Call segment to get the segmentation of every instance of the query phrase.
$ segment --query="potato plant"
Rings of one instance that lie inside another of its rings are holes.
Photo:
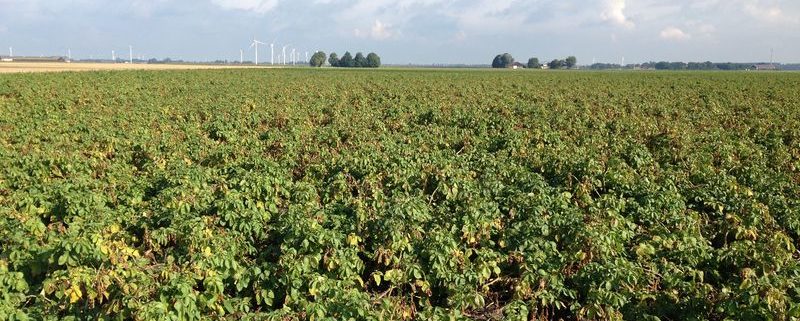
[[[149,71],[0,75],[0,320],[799,320],[800,304],[800,73],[638,73],[374,70],[211,70],[207,71]]]

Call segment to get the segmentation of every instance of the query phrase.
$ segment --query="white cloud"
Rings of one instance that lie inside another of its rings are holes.
[[[249,11],[261,14],[265,13],[271,10],[277,6],[280,0],[211,0],[214,4],[219,6],[224,9],[233,10],[238,10]]]
[[[660,32],[660,36],[662,39],[669,40],[678,41],[685,40],[691,38],[691,35],[676,27],[668,27]]]
[[[795,24],[800,23],[800,19],[794,16],[787,15],[782,8],[776,5],[767,5],[760,2],[762,1],[752,1],[752,0],[743,6],[746,13],[757,19],[768,23]]]
[[[622,26],[626,28],[632,28],[636,25],[625,15],[626,1],[624,0],[606,0],[604,11],[602,12],[601,16],[604,21],[611,22],[617,25]]]
[[[131,10],[135,15],[143,17],[149,17],[162,6],[168,3],[168,0],[134,0],[129,2]]]
[[[380,20],[375,20],[375,21],[369,32],[365,32],[359,29],[354,29],[354,34],[358,37],[364,37],[371,38],[377,40],[384,40],[392,37],[394,33],[390,30],[392,25],[383,24]]]

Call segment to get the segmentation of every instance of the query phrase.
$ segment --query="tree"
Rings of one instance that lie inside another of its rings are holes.
[[[354,67],[354,60],[350,52],[346,52],[341,58],[338,65],[340,67],[344,67],[348,68],[350,67]]]
[[[510,68],[514,63],[514,59],[509,53],[505,53],[501,55],[497,55],[494,59],[492,63],[492,68]]]
[[[313,67],[322,67],[324,64],[326,59],[326,55],[325,53],[321,51],[316,51],[312,56],[309,62],[309,64]]]
[[[502,55],[497,55],[494,59],[492,63],[492,68],[503,68],[502,65]]]
[[[369,67],[376,68],[381,66],[381,59],[376,53],[372,52],[365,57],[363,53],[359,52],[353,57],[350,52],[346,52],[340,59],[336,53],[331,53],[328,59],[329,64],[334,67],[352,68],[354,67],[367,68]],[[325,54],[321,52],[319,57],[322,64],[324,64]],[[314,55],[309,62],[313,67],[315,60]]]
[[[674,70],[682,70],[687,69],[687,64],[683,62],[672,62],[668,65],[670,66],[669,69]]]
[[[529,59],[527,64],[527,68],[532,68],[537,69],[541,68],[541,65],[538,58],[534,57]]]
[[[381,60],[379,56],[373,52],[372,52],[367,55],[367,58],[368,66],[372,68],[377,68],[381,66]]]
[[[548,67],[551,69],[560,69],[566,64],[563,60],[555,59],[548,63]]]
[[[503,68],[509,68],[513,65],[515,61],[513,57],[509,54],[508,53],[504,53],[501,58],[502,64],[503,64]]]
[[[331,53],[329,58],[328,59],[329,64],[333,67],[338,67],[339,65],[339,60],[338,55],[334,52],[335,53]]]
[[[354,67],[363,68],[369,67],[368,62],[365,56],[360,52],[358,52],[355,57],[354,60]]]
[[[574,68],[576,66],[577,62],[577,60],[575,56],[570,56],[566,58],[565,63],[567,68],[570,69]]]

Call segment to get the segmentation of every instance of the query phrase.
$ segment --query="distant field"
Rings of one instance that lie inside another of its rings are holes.
[[[271,68],[268,66],[238,66],[216,65],[166,64],[128,64],[120,63],[116,64],[108,63],[82,63],[28,62],[0,62],[0,73],[46,72],[75,71],[91,71],[114,70],[180,70],[203,69],[219,69],[242,68]]]
[[[693,72],[525,72],[479,70],[324,70],[306,69],[103,72],[0,75],[0,320],[603,320],[796,320],[800,313],[800,73]]]

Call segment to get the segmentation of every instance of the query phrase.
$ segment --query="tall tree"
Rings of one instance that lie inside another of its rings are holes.
[[[541,68],[541,65],[539,59],[536,57],[534,57],[529,59],[527,64],[527,68],[532,68],[537,69]]]
[[[548,67],[551,69],[561,69],[565,64],[565,62],[563,60],[555,59],[548,63]]]
[[[502,55],[497,55],[493,60],[492,64],[492,68],[503,68],[502,63]]]
[[[577,60],[575,56],[570,56],[566,58],[565,63],[567,68],[571,69],[575,67],[577,63]]]
[[[515,61],[513,57],[508,53],[504,53],[501,57],[502,67],[505,68],[509,68],[513,65]]]
[[[333,67],[338,67],[339,65],[339,60],[338,55],[334,52],[332,53],[331,53],[328,59],[329,64]]]
[[[348,50],[341,58],[339,62],[339,67],[343,67],[347,68],[354,67],[354,60],[350,52]]]
[[[381,59],[376,53],[372,52],[367,55],[367,59],[369,67],[373,68],[377,68],[381,66]]]
[[[354,62],[354,67],[362,68],[363,67],[369,67],[368,64],[366,57],[360,52],[359,52],[355,55]]]
[[[321,51],[316,51],[312,56],[309,62],[309,64],[313,67],[322,67],[324,64],[326,59],[326,55],[325,53]]]

